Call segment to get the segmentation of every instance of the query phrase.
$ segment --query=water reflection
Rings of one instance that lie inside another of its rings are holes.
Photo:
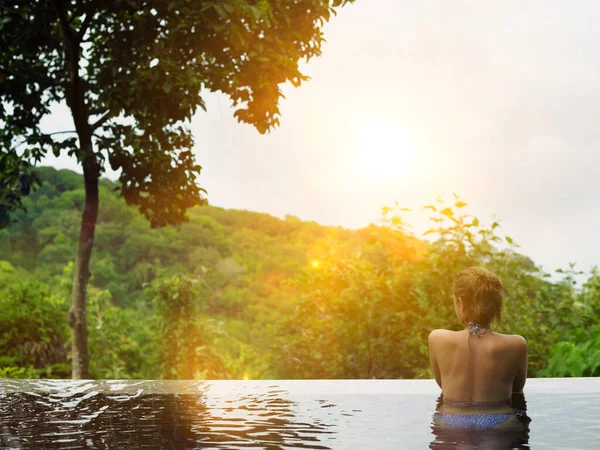
[[[438,396],[436,408],[431,426],[434,437],[428,448],[438,450],[471,450],[480,449],[485,450],[529,449],[529,424],[531,420],[527,415],[527,404],[523,394],[513,394],[510,405],[481,408],[468,405],[452,405],[444,404],[443,396]]]
[[[68,385],[46,382],[30,383],[24,390],[22,385],[19,392],[0,392],[0,446],[12,448],[56,448],[69,449],[92,448],[149,448],[158,449],[218,448],[229,449],[250,448],[279,449],[288,448],[329,449],[321,440],[333,433],[328,426],[316,421],[312,422],[298,420],[293,412],[294,402],[285,399],[286,390],[265,389],[238,397],[233,396],[219,397],[208,384],[189,382],[168,385],[172,388],[164,390],[164,381],[159,390],[150,382],[120,384],[107,382],[73,382]]]

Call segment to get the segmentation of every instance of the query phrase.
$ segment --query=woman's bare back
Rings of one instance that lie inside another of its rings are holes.
[[[432,331],[429,337],[429,345],[431,362],[436,381],[442,389],[444,397],[455,401],[474,402],[496,402],[509,400],[513,392],[519,392],[523,389],[527,373],[527,343],[523,337],[515,335],[505,335],[489,331],[481,336],[471,335],[467,330],[459,331],[440,330]]]

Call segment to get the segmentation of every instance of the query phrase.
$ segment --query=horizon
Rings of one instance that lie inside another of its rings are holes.
[[[363,230],[372,226],[385,228],[387,226],[379,222],[383,217],[383,211],[378,221],[373,221],[367,224],[357,227],[347,227],[343,225],[322,223],[314,220],[304,218],[291,214],[286,214],[279,216],[266,211],[257,211],[244,208],[228,207],[213,204],[209,202],[205,205],[196,205],[190,209],[201,208],[206,206],[221,209],[227,212],[244,212],[267,215],[274,218],[285,222],[288,217],[297,219],[304,223],[313,223],[319,226],[327,228],[340,228],[344,230],[358,231]],[[400,231],[405,235],[412,237],[424,242],[432,243],[432,239],[429,238],[430,234],[417,233],[409,221],[405,221],[405,228]],[[556,282],[562,277],[562,267],[553,271],[549,271],[545,269],[540,265],[536,264],[536,266],[549,276],[549,281]],[[404,214],[417,214],[421,219],[432,213],[426,208],[421,208],[421,211],[399,211]],[[573,276],[579,288],[586,279],[587,272]],[[39,168],[44,167],[52,168],[56,170],[69,170],[83,177],[82,172],[68,168],[58,168],[51,166],[35,166]],[[521,246],[515,241],[516,246],[515,250],[517,254],[525,257],[533,261],[530,256],[518,250]],[[496,244],[496,249],[501,249],[506,245],[503,233],[499,233],[501,239],[502,245]],[[118,179],[112,179],[104,175],[100,178],[108,180],[115,184],[119,182]],[[313,260],[307,262],[314,267],[318,267],[318,261]],[[138,209],[136,205],[131,205],[132,208]],[[468,211],[468,205],[464,206]],[[482,221],[482,225],[485,225],[485,221]],[[431,223],[429,227],[435,226]],[[563,268],[568,270],[566,266]]]

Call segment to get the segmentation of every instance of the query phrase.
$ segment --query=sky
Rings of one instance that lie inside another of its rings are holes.
[[[600,112],[600,52],[596,49],[600,36],[600,5],[593,1],[555,1],[437,1],[359,0],[342,10],[324,28],[326,40],[321,57],[301,66],[311,80],[298,88],[284,86],[285,99],[281,101],[281,126],[265,136],[234,119],[229,99],[221,94],[204,94],[209,112],[200,111],[192,121],[197,160],[203,167],[201,182],[212,205],[264,212],[281,217],[288,214],[325,224],[356,228],[379,221],[382,207],[396,203],[416,210],[406,218],[418,236],[428,227],[420,206],[433,203],[440,192],[450,201],[455,191],[468,206],[465,210],[485,223],[500,218],[501,234],[510,236],[521,246],[519,250],[549,272],[573,262],[584,271],[599,262],[600,198],[600,129],[596,122]],[[44,124],[48,132],[70,129],[72,121],[67,110],[59,106]],[[76,162],[65,157],[45,159],[42,164],[76,169]]]

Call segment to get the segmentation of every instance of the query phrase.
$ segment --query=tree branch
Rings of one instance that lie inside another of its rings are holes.
[[[91,125],[91,130],[95,130],[100,127],[105,123],[112,118],[112,115],[110,110],[104,113],[103,116]]]
[[[89,11],[85,13],[85,17],[80,29],[77,34],[77,38],[80,43],[82,41],[89,26],[93,18],[93,14]]]
[[[60,131],[49,133],[43,133],[37,137],[38,141],[41,141],[42,137],[47,136],[51,136],[59,134],[75,133],[76,135],[77,131],[72,130],[68,130],[70,131]],[[22,145],[26,143],[30,140],[30,138],[26,138],[19,142],[9,149],[9,151],[13,151],[17,149]]]
[[[20,72],[16,72],[10,69],[2,67],[0,67],[0,73],[1,73],[14,76],[17,77],[26,78],[24,79],[29,79],[29,77],[25,74]]]
[[[80,140],[87,140],[91,133],[88,121],[88,114],[85,102],[82,84],[79,74],[80,42],[70,26],[67,19],[67,14],[62,0],[54,0],[55,9],[56,9],[60,25],[65,55],[66,68],[69,76],[70,85],[67,99],[67,103],[71,110],[75,124]]]
[[[78,132],[74,130],[71,130],[67,131],[60,131],[49,133],[43,133],[45,134],[43,135],[50,136],[58,134],[75,133],[77,133]]]
[[[72,28],[71,30],[69,22],[67,16],[62,0],[54,0],[54,2],[60,24],[62,33],[64,39],[71,41],[73,37]]]

